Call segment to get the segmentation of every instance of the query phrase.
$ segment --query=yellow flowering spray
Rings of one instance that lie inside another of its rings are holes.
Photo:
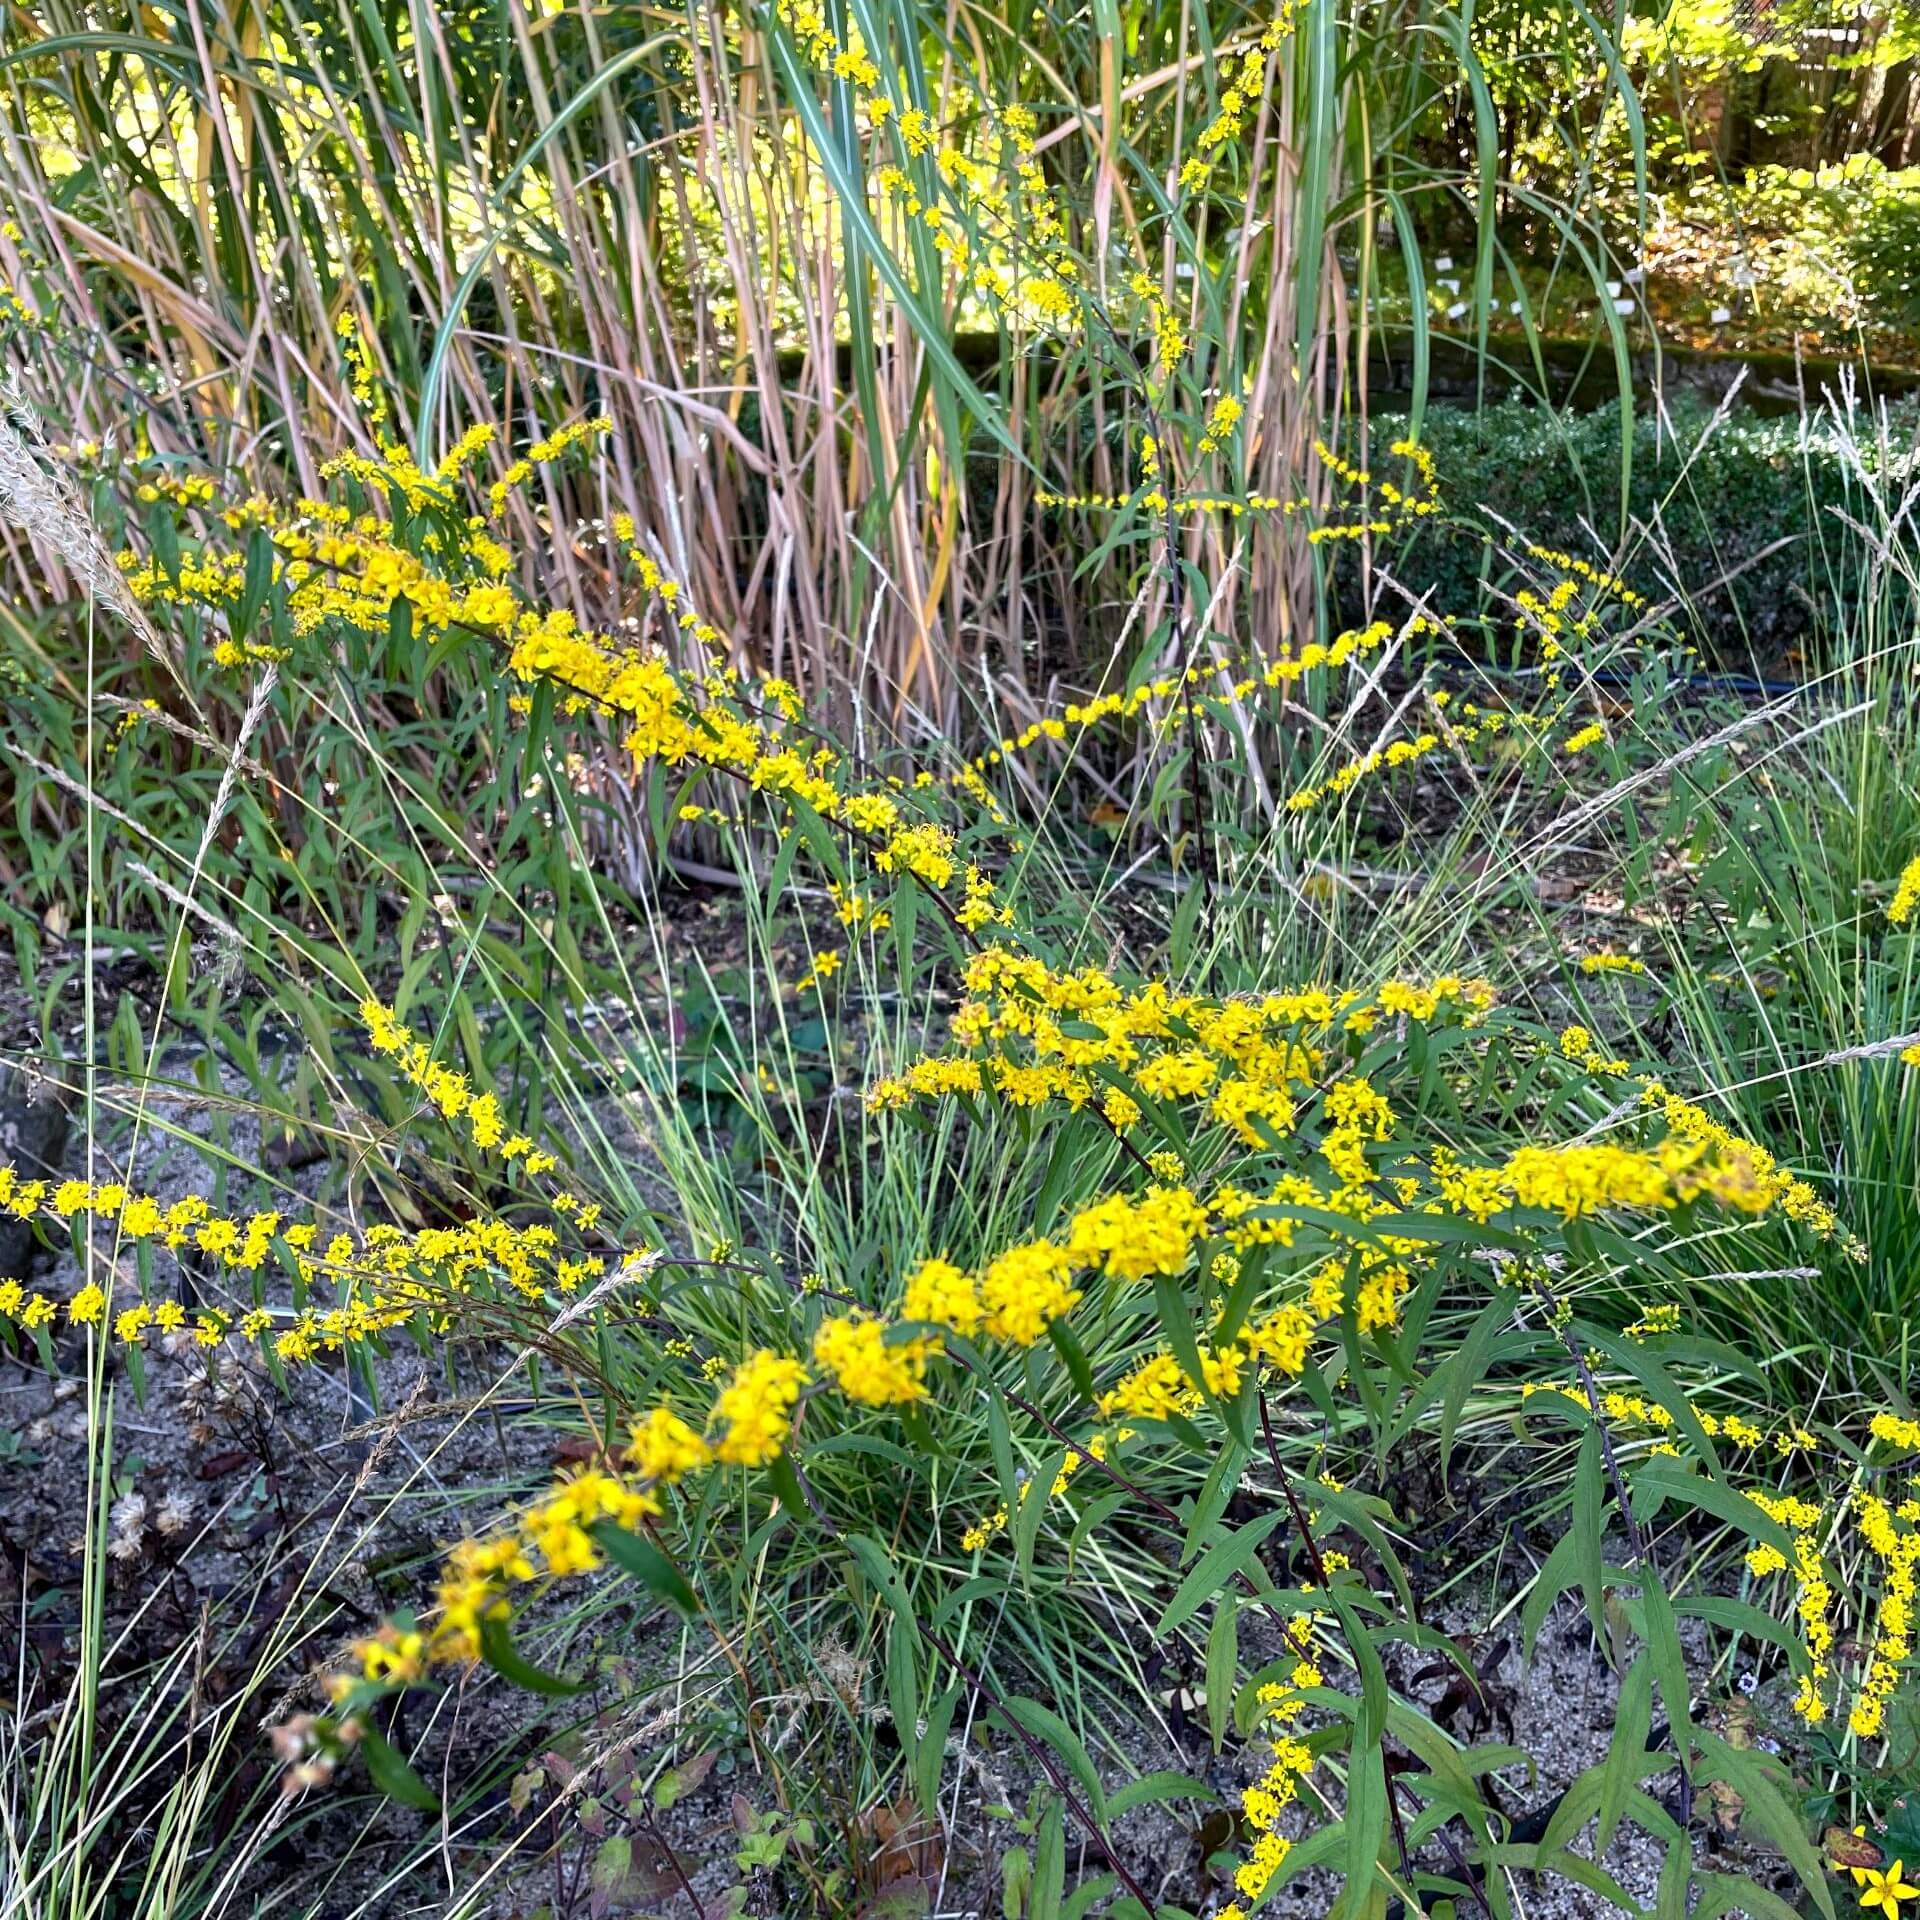
[[[1920,857],[1915,857],[1903,870],[1899,877],[1893,898],[1887,910],[1889,921],[1896,927],[1906,927],[1920,910]]]
[[[1069,749],[1096,727],[1294,690],[1307,676],[1362,669],[1426,626],[1369,625],[1268,658],[1197,660],[1049,712],[949,774],[890,777],[821,736],[793,686],[753,676],[636,526],[613,520],[609,556],[646,599],[632,628],[607,634],[527,595],[494,522],[538,464],[592,444],[599,422],[564,428],[486,480],[487,437],[467,435],[432,473],[388,445],[333,469],[339,500],[243,511],[169,570],[128,558],[135,594],[230,618],[265,541],[275,646],[341,630],[385,636],[467,629],[497,649],[519,711],[561,710],[615,742],[637,776],[669,775],[701,830],[800,839],[850,940],[883,930],[909,899],[932,902],[958,966],[943,1040],[865,1087],[868,1141],[885,1152],[956,1104],[980,1124],[1052,1130],[1081,1183],[976,1244],[877,1248],[853,1298],[803,1282],[777,1313],[741,1278],[738,1321],[660,1314],[624,1326],[604,1307],[629,1264],[593,1239],[594,1207],[569,1191],[515,1199],[515,1218],[328,1234],[316,1220],[170,1206],[107,1184],[34,1182],[0,1171],[0,1206],[24,1219],[108,1221],[139,1243],[195,1253],[246,1290],[193,1316],[92,1283],[64,1302],[0,1292],[0,1318],[29,1334],[254,1343],[284,1367],[387,1339],[506,1328],[592,1373],[602,1335],[646,1352],[649,1384],[630,1406],[595,1372],[612,1410],[590,1456],[501,1523],[447,1550],[430,1605],[361,1638],[335,1682],[337,1725],[372,1741],[371,1703],[476,1658],[532,1685],[511,1633],[553,1592],[617,1568],[697,1615],[691,1507],[721,1487],[785,1503],[793,1525],[837,1529],[830,1476],[807,1471],[817,1439],[895,1426],[939,1468],[942,1512],[900,1511],[901,1538],[989,1563],[1032,1552],[1061,1507],[1094,1513],[1089,1488],[1169,1512],[1156,1486],[1249,1441],[1252,1420],[1310,1432],[1324,1395],[1368,1384],[1374,1355],[1414,1368],[1441,1289],[1480,1290],[1496,1329],[1509,1301],[1559,1311],[1534,1274],[1589,1273],[1593,1230],[1689,1222],[1696,1209],[1843,1237],[1814,1187],[1580,1030],[1540,1036],[1499,1007],[1490,982],[1462,975],[1294,982],[1228,995],[1051,955],[985,851],[1018,831],[988,774],[1038,747]],[[1782,1533],[1755,1543],[1752,1578],[1780,1581],[1801,1647],[1800,1707],[1880,1738],[1910,1650],[1916,1530],[1909,1501],[1864,1486],[1847,1505],[1761,1489],[1752,1510]],[[812,60],[861,93],[870,138],[898,142],[901,179],[876,183],[898,211],[932,207],[923,162],[957,182],[941,209],[994,202],[983,168],[1024,177],[1032,131],[1010,115],[968,167],[929,116],[897,104],[878,54],[796,6],[784,24]],[[1808,1465],[1799,1431],[1613,1383],[1582,1383],[1526,1403],[1588,1418],[1640,1473],[1705,1467],[1703,1440],[1784,1472]],[[1312,1752],[1359,1739],[1347,1723],[1301,1733],[1320,1667],[1307,1641],[1290,1642],[1291,1675],[1256,1694],[1256,1722],[1272,1751],[1240,1802],[1250,1842],[1235,1879],[1240,1912],[1267,1898],[1289,1862],[1288,1810],[1313,1774]],[[432,1123],[523,1178],[555,1172],[554,1158],[506,1125],[500,1101],[370,996],[360,1014],[373,1053]],[[1427,1075],[1455,1094],[1516,1059],[1557,1088],[1590,1076],[1638,1093],[1605,1134],[1557,1138],[1542,1128],[1469,1150],[1433,1113]],[[1434,690],[1429,728],[1295,791],[1298,814],[1380,772],[1509,732],[1566,754],[1586,749],[1557,701],[1535,717],[1484,714]],[[1356,539],[1439,511],[1431,462],[1407,444],[1397,484],[1323,451],[1327,470],[1362,496],[1354,522],[1314,533]],[[1547,555],[1560,579],[1516,603],[1543,656],[1564,658],[1618,583]],[[1180,521],[1183,450],[1157,421],[1142,445],[1138,498]],[[1181,316],[1156,281],[1138,293],[1161,384],[1184,362]],[[1214,399],[1199,451],[1224,465],[1244,431],[1240,398]],[[1863,1581],[1835,1578],[1830,1541],[1836,1524],[1855,1529]],[[1194,1530],[1195,1557],[1232,1549],[1237,1529],[1215,1514]],[[1619,1338],[1636,1354],[1674,1331],[1654,1309]],[[808,990],[833,982],[843,953],[809,941]],[[893,1715],[907,1765],[924,1764],[905,1692]],[[256,1305],[276,1270],[294,1282],[298,1307]],[[1358,1525],[1371,1511],[1329,1486],[1328,1519]],[[1060,1450],[1021,1472],[1024,1422]],[[1044,244],[1013,301],[1055,281]],[[1851,1632],[1868,1648],[1856,1685],[1837,1650]],[[969,238],[971,266],[992,271],[992,236]],[[1006,1422],[993,1447],[978,1444],[987,1406]],[[895,1608],[882,1549],[871,1590]],[[1218,512],[1248,506],[1223,474]]]

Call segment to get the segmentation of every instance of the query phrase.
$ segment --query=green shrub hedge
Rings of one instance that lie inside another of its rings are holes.
[[[1858,613],[1865,569],[1863,541],[1845,519],[1876,524],[1881,516],[1865,492],[1831,417],[1768,417],[1737,408],[1714,427],[1710,405],[1690,393],[1671,404],[1664,422],[1645,409],[1634,418],[1631,484],[1622,536],[1620,411],[1617,403],[1582,414],[1560,414],[1516,400],[1477,410],[1436,405],[1427,412],[1421,436],[1434,455],[1449,510],[1446,526],[1429,523],[1387,561],[1401,582],[1452,612],[1484,602],[1488,588],[1519,583],[1506,523],[1527,539],[1598,561],[1617,559],[1623,576],[1658,600],[1681,599],[1679,618],[1721,666],[1786,672]],[[1915,455],[1920,406],[1903,400],[1890,409],[1896,471],[1887,489],[1896,504]],[[1375,415],[1371,440],[1376,450],[1406,432],[1406,416]],[[1749,562],[1730,585],[1712,584]]]

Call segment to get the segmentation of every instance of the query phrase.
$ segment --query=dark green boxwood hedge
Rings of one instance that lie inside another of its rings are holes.
[[[1677,621],[1720,665],[1787,673],[1857,617],[1865,573],[1864,544],[1845,517],[1877,526],[1883,515],[1868,496],[1831,415],[1768,417],[1736,407],[1716,425],[1707,402],[1685,393],[1660,421],[1645,407],[1635,411],[1630,491],[1622,536],[1620,411],[1617,403],[1582,414],[1559,413],[1513,400],[1474,410],[1437,404],[1426,413],[1422,439],[1433,452],[1448,510],[1445,524],[1424,523],[1399,551],[1383,555],[1401,582],[1451,612],[1467,613],[1486,600],[1485,584],[1519,585],[1506,522],[1537,544],[1569,551],[1600,564],[1617,557],[1624,577],[1656,600],[1678,599]],[[1896,507],[1912,470],[1920,408],[1901,400],[1890,411],[1893,466],[1881,489]],[[1390,470],[1380,450],[1406,432],[1406,417],[1379,413],[1371,422],[1375,467]],[[1730,585],[1712,584],[1747,563]]]

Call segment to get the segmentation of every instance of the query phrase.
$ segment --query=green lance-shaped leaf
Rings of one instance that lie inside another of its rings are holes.
[[[699,1610],[693,1589],[670,1557],[645,1536],[603,1521],[589,1530],[594,1540],[615,1564],[685,1615],[692,1616]]]

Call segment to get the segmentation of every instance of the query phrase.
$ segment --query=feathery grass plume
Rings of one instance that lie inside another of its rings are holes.
[[[18,525],[42,553],[54,555],[89,600],[108,608],[131,627],[154,657],[174,671],[174,663],[160,636],[127,585],[107,545],[83,503],[73,475],[48,444],[38,414],[16,381],[0,382],[0,515]]]

